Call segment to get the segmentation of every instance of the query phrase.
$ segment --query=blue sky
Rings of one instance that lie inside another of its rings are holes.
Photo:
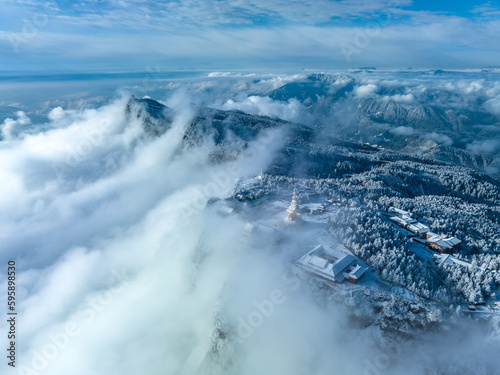
[[[285,0],[179,0],[175,1],[109,0],[68,1],[64,0],[3,0],[0,18],[0,72],[86,72],[145,71],[151,66],[160,66],[162,70],[193,69],[342,69],[360,66],[376,66],[380,68],[478,68],[497,65],[500,60],[500,44],[498,38],[500,27],[500,2],[381,0]]]

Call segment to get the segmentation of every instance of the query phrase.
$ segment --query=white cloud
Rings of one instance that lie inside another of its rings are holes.
[[[487,100],[483,105],[485,109],[495,115],[500,116],[500,95],[497,96],[497,97]]]
[[[414,134],[415,134],[415,130],[413,128],[404,126],[400,126],[389,130],[391,133],[396,135],[403,136],[410,136]]]
[[[469,86],[465,89],[465,93],[468,94],[469,94],[481,91],[483,89],[483,85],[482,82],[476,81],[474,81],[469,84]]]
[[[492,154],[496,153],[500,151],[500,140],[498,139],[490,139],[481,141],[476,140],[466,146],[467,150],[472,152],[476,154]]]
[[[11,140],[15,138],[15,134],[18,127],[27,125],[31,123],[31,121],[26,115],[23,111],[18,111],[16,114],[18,118],[15,120],[10,118],[6,118],[1,126],[1,135],[4,140]]]
[[[275,101],[268,97],[254,96],[250,96],[241,101],[227,100],[221,107],[221,109],[228,110],[239,110],[250,114],[257,115],[274,117],[289,121],[301,123],[311,123],[313,119],[311,115],[307,112],[305,107],[296,99],[291,99],[287,102]]]
[[[397,102],[410,104],[411,103],[415,103],[415,99],[414,95],[410,93],[411,94],[398,94],[390,96],[384,96],[383,99],[385,100],[389,100]]]
[[[433,132],[432,133],[428,133],[422,136],[425,137],[423,138],[429,139],[439,144],[441,144],[445,146],[450,146],[453,144],[453,140],[448,136],[444,134]]]
[[[357,86],[354,90],[355,95],[360,98],[363,98],[373,96],[377,91],[379,89],[377,85],[373,84],[367,84],[365,85]]]
[[[61,106],[57,106],[59,107],[54,108],[49,112],[48,116],[49,120],[50,120],[54,122],[61,120],[64,117],[65,113]]]

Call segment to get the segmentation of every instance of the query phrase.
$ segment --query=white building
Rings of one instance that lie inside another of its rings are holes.
[[[390,207],[388,211],[391,212],[392,212],[400,216],[406,216],[411,217],[412,215],[412,213],[393,207]]]
[[[430,228],[423,224],[412,218],[412,213],[392,207],[388,210],[396,215],[394,216],[390,216],[389,220],[401,227],[405,228],[413,233],[417,235],[421,238],[425,238],[427,233],[430,231]]]
[[[403,220],[408,224],[418,223],[416,222],[418,221],[414,219],[410,216],[406,215],[402,215],[401,218]]]
[[[300,258],[296,263],[297,266],[325,280],[333,282],[341,282],[346,280],[352,283],[357,283],[364,275],[368,268],[355,257],[351,255],[323,247],[322,245],[318,245],[312,250]]]
[[[435,263],[438,265],[446,265],[455,264],[471,268],[472,264],[469,262],[464,261],[456,258],[449,254],[436,254],[434,255],[435,259]]]
[[[426,235],[430,230],[430,228],[423,224],[418,222],[414,223],[412,223],[407,226],[407,229],[413,233],[417,234],[419,237],[424,238],[426,237]]]
[[[406,227],[407,225],[406,221],[401,218],[397,216],[393,216],[389,218],[389,220],[398,225],[402,227]]]

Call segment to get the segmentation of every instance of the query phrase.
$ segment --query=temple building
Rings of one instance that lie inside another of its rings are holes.
[[[340,283],[346,281],[355,284],[362,279],[368,269],[368,267],[358,259],[352,255],[341,252],[337,250],[326,248],[319,244],[313,249],[299,259],[295,264],[299,267],[320,278],[330,282]]]

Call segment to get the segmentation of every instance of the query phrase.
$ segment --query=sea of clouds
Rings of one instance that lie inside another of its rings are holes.
[[[205,77],[161,97],[177,114],[168,132],[157,138],[144,133],[141,119],[126,113],[129,97],[123,94],[100,106],[84,105],[80,109],[48,108],[45,121],[35,124],[24,111],[3,121],[0,154],[0,251],[5,264],[0,273],[4,281],[8,259],[15,259],[17,270],[18,332],[16,369],[8,370],[16,374],[123,374],[299,374],[358,374],[489,373],[497,364],[498,341],[484,332],[484,326],[470,322],[444,336],[429,335],[396,348],[383,340],[377,327],[360,328],[352,325],[346,310],[327,293],[293,274],[290,255],[301,240],[293,237],[279,244],[252,245],[242,234],[247,220],[240,215],[223,216],[208,202],[214,198],[227,199],[240,178],[251,177],[264,170],[284,141],[282,130],[265,133],[235,158],[215,165],[210,156],[216,147],[210,140],[189,149],[183,142],[184,132],[199,105],[210,101],[224,109],[234,109],[301,122],[311,120],[298,101],[278,102],[254,94],[297,78],[289,76],[270,76],[255,83],[253,77],[227,77],[216,86],[210,83],[219,77]],[[6,337],[7,323],[0,323],[1,337]],[[0,291],[1,300],[6,302],[6,290]],[[375,89],[356,91],[372,95]],[[224,97],[223,89],[234,93]]]

